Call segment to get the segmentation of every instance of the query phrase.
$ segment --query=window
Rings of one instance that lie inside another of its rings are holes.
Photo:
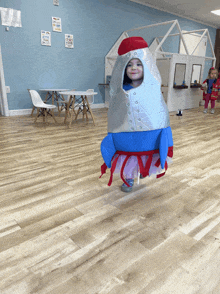
[[[194,64],[193,64],[192,69],[191,84],[200,84],[201,82],[201,75],[202,65]]]
[[[177,63],[175,68],[174,81],[174,86],[181,86],[185,84],[185,76],[186,68],[186,64],[178,63]]]

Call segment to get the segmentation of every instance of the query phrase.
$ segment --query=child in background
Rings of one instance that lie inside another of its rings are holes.
[[[206,112],[207,114],[209,101],[211,101],[211,114],[214,114],[215,103],[215,99],[216,101],[218,97],[218,92],[220,89],[220,81],[218,78],[218,70],[213,67],[209,69],[209,71],[207,79],[203,82],[201,90],[202,88],[203,92],[203,100],[205,100],[204,111],[205,114]]]

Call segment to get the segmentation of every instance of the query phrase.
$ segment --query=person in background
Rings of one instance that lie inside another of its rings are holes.
[[[204,110],[203,112],[207,114],[209,101],[211,101],[211,114],[214,114],[215,110],[214,111],[215,105],[215,101],[216,101],[218,97],[218,93],[220,90],[220,81],[218,78],[218,70],[213,67],[209,69],[209,70],[207,79],[203,82],[201,89],[203,90],[203,100],[205,100]]]

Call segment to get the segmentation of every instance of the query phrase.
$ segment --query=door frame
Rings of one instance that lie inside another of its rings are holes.
[[[1,43],[0,45],[0,114],[4,116],[9,116],[9,112],[8,105],[6,89],[5,83],[4,72],[2,58],[1,47]]]

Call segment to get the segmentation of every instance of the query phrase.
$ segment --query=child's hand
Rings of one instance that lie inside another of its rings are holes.
[[[206,83],[202,84],[201,90],[202,89],[203,91],[207,91],[207,83]]]

